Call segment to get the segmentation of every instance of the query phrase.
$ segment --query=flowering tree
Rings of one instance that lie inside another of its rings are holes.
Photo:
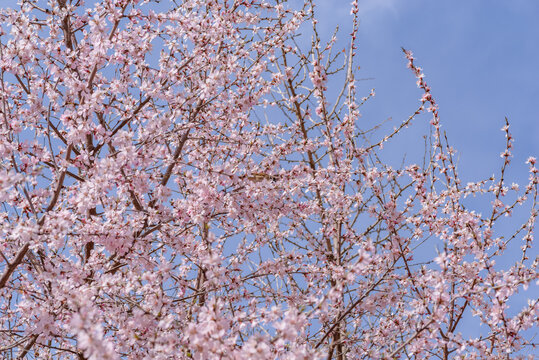
[[[0,279],[0,352],[5,359],[296,359],[505,358],[533,353],[533,334],[526,330],[537,324],[538,299],[510,312],[507,303],[537,279],[537,258],[530,258],[537,209],[537,171],[534,158],[529,158],[530,176],[527,186],[507,185],[504,176],[511,157],[512,138],[505,124],[506,148],[498,177],[464,185],[459,179],[452,150],[442,132],[436,102],[410,51],[404,53],[424,95],[410,118],[378,141],[367,137],[359,117],[363,100],[357,94],[354,70],[358,4],[352,3],[353,28],[348,49],[337,49],[335,36],[325,43],[319,37],[312,1],[290,5],[281,0],[183,0],[166,7],[156,1],[106,0],[84,5],[82,0],[23,0],[19,9],[0,11],[0,194],[1,208]],[[381,148],[422,113],[431,114],[431,145],[422,164],[393,169],[379,159]],[[497,234],[496,222],[520,207],[527,209],[528,219],[511,234]],[[470,194],[492,200],[491,210],[482,215],[464,206]],[[515,246],[520,256],[504,268],[494,263]],[[463,331],[463,321],[482,327],[471,333]],[[300,30],[313,35],[309,47]]]

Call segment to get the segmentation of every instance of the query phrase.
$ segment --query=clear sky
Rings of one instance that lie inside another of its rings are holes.
[[[458,150],[460,172],[465,181],[488,177],[500,168],[502,159],[498,155],[504,149],[505,140],[501,129],[505,115],[509,118],[515,142],[513,165],[509,176],[523,183],[527,177],[527,167],[524,163],[528,156],[539,156],[539,116],[537,110],[539,102],[539,0],[463,0],[441,1],[419,0],[360,0],[360,29],[358,59],[361,67],[358,78],[373,78],[359,83],[366,95],[371,87],[376,89],[376,97],[362,108],[364,121],[372,124],[390,117],[394,120],[392,124],[397,125],[414,111],[421,95],[400,49],[401,46],[413,51],[419,66],[423,67],[426,78],[439,105],[443,128],[447,131],[450,143]],[[344,30],[349,29],[350,0],[317,0],[320,24],[328,33],[337,24]],[[413,147],[414,132],[422,134],[425,128],[419,124],[400,139],[399,148]]]

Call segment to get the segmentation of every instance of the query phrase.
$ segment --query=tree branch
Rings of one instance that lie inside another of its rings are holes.
[[[28,250],[31,244],[28,241],[19,251],[11,264],[7,265],[3,275],[0,279],[0,289],[4,288],[11,275],[22,261]],[[56,189],[51,200],[42,217],[38,221],[38,225],[41,226],[43,225],[45,219],[46,213],[53,209],[57,202],[62,188],[66,173],[65,169],[60,175],[57,185]],[[66,156],[66,160],[69,160],[71,151],[74,145],[70,144],[67,149]]]

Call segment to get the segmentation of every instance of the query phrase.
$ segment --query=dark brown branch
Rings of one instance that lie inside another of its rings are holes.
[[[181,153],[182,149],[188,138],[189,132],[190,134],[190,130],[189,128],[182,136],[177,147],[173,156],[173,159],[171,163],[168,167],[161,181],[161,186],[165,186],[170,178],[171,175],[176,162],[178,158]]]
[[[4,287],[12,274],[24,258],[29,248],[30,244],[28,241],[19,251],[11,264],[7,266],[4,273],[0,279],[0,289]],[[66,170],[63,170],[58,180],[57,186],[52,199],[45,211],[45,214],[38,221],[38,225],[42,226],[45,220],[46,213],[53,209],[57,202],[62,188],[66,173]],[[73,145],[71,144],[67,147],[66,160],[69,160],[71,152]]]
[[[62,25],[61,27],[64,33],[64,40],[65,44],[68,49],[73,50],[72,34],[71,29],[70,18],[68,14],[66,14],[62,20]],[[61,9],[65,9],[66,7],[66,1],[64,0],[58,0],[57,2]]]
[[[22,87],[23,89],[26,93],[26,94],[30,94],[30,91],[29,90],[22,81],[18,75],[19,74],[15,74],[15,76],[17,80]]]
[[[32,335],[30,340],[21,352],[17,357],[17,358],[15,359],[20,360],[24,359],[27,354],[35,343],[37,339],[40,336],[37,334],[33,334],[35,335]]]
[[[11,275],[20,263],[21,263],[29,248],[29,243],[27,243],[23,245],[23,246],[19,251],[16,256],[14,260],[7,266],[5,271],[1,278],[0,279],[0,289],[4,287]]]

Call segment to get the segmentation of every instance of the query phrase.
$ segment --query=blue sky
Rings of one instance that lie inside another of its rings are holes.
[[[400,50],[401,46],[413,51],[419,66],[423,67],[426,78],[439,105],[442,122],[451,143],[458,151],[460,172],[465,181],[488,177],[499,170],[502,161],[499,155],[506,143],[501,130],[505,115],[509,118],[515,142],[513,165],[509,173],[509,180],[525,183],[527,176],[527,167],[524,163],[528,156],[539,156],[539,117],[537,111],[539,92],[539,23],[536,18],[539,13],[539,2],[534,0],[473,0],[434,1],[424,0],[360,0],[360,27],[358,62],[361,67],[357,78],[373,78],[358,83],[366,95],[371,87],[376,89],[376,97],[362,108],[363,119],[370,124],[392,117],[392,126],[398,124],[414,111],[421,94]],[[323,29],[329,31],[337,24],[344,30],[348,30],[350,1],[318,0],[318,18]],[[421,142],[420,136],[426,128],[423,120],[416,122],[415,129],[408,129],[398,145],[400,149],[410,147],[406,151],[414,153],[413,145]]]

